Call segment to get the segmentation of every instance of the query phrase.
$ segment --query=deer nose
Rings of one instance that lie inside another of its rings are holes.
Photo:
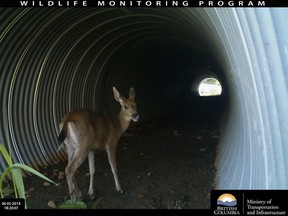
[[[136,122],[139,120],[140,115],[137,113],[136,113],[132,115],[132,119],[135,123]]]

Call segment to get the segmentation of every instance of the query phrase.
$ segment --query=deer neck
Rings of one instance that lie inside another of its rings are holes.
[[[122,130],[122,134],[123,133],[126,131],[130,124],[131,119],[127,116],[125,115],[124,111],[121,110],[118,116],[118,119]]]

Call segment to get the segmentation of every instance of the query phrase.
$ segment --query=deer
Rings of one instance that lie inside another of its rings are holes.
[[[97,112],[84,108],[79,108],[70,112],[62,118],[59,127],[60,131],[58,136],[58,140],[60,144],[64,145],[68,160],[68,163],[65,169],[65,171],[68,187],[71,200],[82,199],[82,194],[77,185],[75,176],[75,172],[86,159],[88,157],[90,180],[88,194],[89,198],[94,200],[93,180],[95,172],[95,167],[94,160],[96,151],[107,151],[108,159],[114,179],[117,192],[123,194],[123,191],[120,185],[118,178],[116,164],[116,148],[120,138],[130,125],[131,120],[137,122],[140,116],[137,111],[135,99],[135,91],[132,86],[129,90],[129,98],[127,99],[123,97],[115,87],[113,87],[114,97],[115,100],[121,104],[121,110],[117,116],[113,116]]]

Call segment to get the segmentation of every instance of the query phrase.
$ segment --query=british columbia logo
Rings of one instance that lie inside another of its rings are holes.
[[[230,206],[235,206],[237,205],[237,201],[235,197],[232,194],[226,193],[224,194],[223,194],[220,196],[219,197],[217,200],[217,205]]]
[[[223,193],[217,200],[217,208],[214,212],[215,215],[240,215],[240,214],[237,207],[237,200],[234,195],[227,193]]]

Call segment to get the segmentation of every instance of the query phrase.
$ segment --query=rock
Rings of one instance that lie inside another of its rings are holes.
[[[49,182],[45,182],[44,181],[43,186],[47,187],[51,185]]]
[[[65,176],[63,175],[58,175],[58,179],[61,180],[65,178]]]
[[[34,192],[35,190],[35,188],[34,187],[30,187],[28,190],[29,194],[30,192]]]
[[[58,175],[59,176],[65,176],[65,172],[61,171],[60,171]]]
[[[55,169],[54,168],[53,173],[59,173],[60,170],[59,169]]]
[[[58,208],[57,207],[54,201],[49,201],[48,204],[49,207],[54,209]]]

